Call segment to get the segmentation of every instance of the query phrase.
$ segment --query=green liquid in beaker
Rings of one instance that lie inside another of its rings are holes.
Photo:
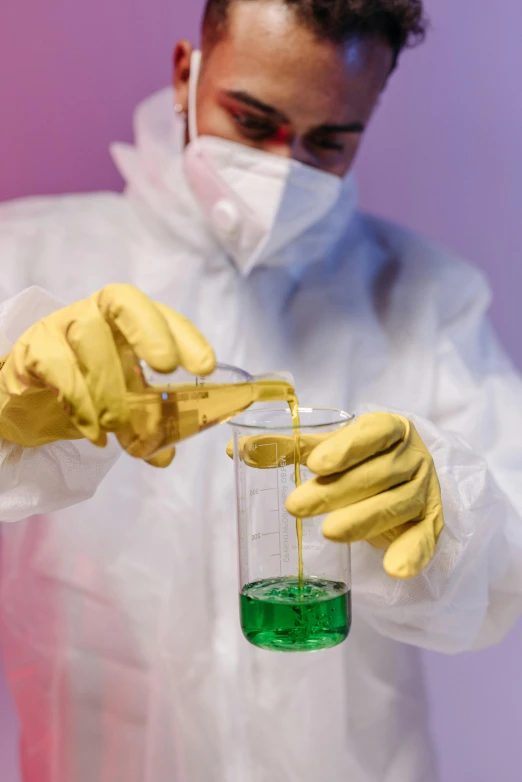
[[[343,642],[349,634],[351,619],[351,605],[350,592],[344,583],[306,577],[301,585],[297,576],[259,581],[245,586],[240,597],[242,629],[247,640],[254,645],[268,650],[285,652],[316,651],[333,647]]]

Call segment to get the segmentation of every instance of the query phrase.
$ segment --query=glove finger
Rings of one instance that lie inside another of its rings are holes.
[[[391,544],[385,555],[383,564],[386,572],[392,577],[400,579],[409,579],[418,575],[424,570],[434,557],[440,532],[436,533],[436,517],[441,515],[439,511],[432,516],[428,516],[422,521],[407,531]]]
[[[167,323],[177,346],[181,365],[189,372],[197,376],[205,376],[211,374],[215,369],[216,361],[213,349],[197,328],[188,319],[161,303],[155,304]]]
[[[157,306],[143,293],[132,285],[122,284],[112,284],[102,289],[94,298],[103,316],[111,327],[119,331],[137,356],[142,359],[154,370],[165,373],[173,372],[179,364],[179,355],[177,346],[168,324]]]
[[[371,413],[362,416],[333,434],[311,454],[307,464],[310,470],[320,476],[327,476],[347,470],[382,452],[384,452],[405,438],[407,434],[407,421],[400,416],[386,413]]]
[[[146,461],[152,460],[158,453],[167,449],[170,443],[164,441],[161,433],[157,432],[146,437],[138,434],[129,426],[127,426],[117,432],[117,438],[120,445],[124,451],[134,458]]]
[[[162,451],[155,456],[151,459],[146,460],[147,464],[160,469],[164,469],[170,466],[173,461],[175,457],[175,449],[173,448]]]
[[[392,543],[385,557],[384,564],[386,572],[393,577],[405,579],[411,578],[421,573],[424,568],[429,564],[435,554],[437,544],[444,526],[444,517],[438,479],[436,473],[432,472],[427,475],[425,480],[427,509],[422,519],[416,526]]]
[[[350,470],[333,476],[316,478],[303,484],[294,490],[287,500],[287,509],[292,515],[304,517],[320,515],[360,502],[406,482],[410,482],[422,465],[423,453],[414,450],[404,451],[400,449],[393,449],[364,462]]]
[[[49,332],[42,320],[28,332],[26,339],[19,341],[11,353],[18,381],[26,383],[28,387],[40,384],[55,391],[58,402],[81,434],[96,445],[105,446],[107,441],[106,435],[101,431],[97,414],[85,379],[80,370],[74,353],[64,337],[57,331]]]
[[[378,536],[409,523],[415,522],[423,516],[426,506],[426,490],[423,481],[413,481],[331,513],[325,520],[323,526],[323,534],[327,539],[337,542],[351,543],[362,540],[367,540]]]
[[[280,466],[284,459],[286,465],[295,465],[295,438],[291,436],[260,435],[251,437],[243,437],[239,439],[240,458],[247,466],[262,469],[268,469]],[[327,434],[308,434],[300,436],[300,463],[304,465],[312,451],[316,448],[318,444],[331,435]],[[227,453],[230,458],[234,458],[234,443],[230,441],[227,447]]]
[[[153,394],[143,398],[137,398],[130,403],[130,408],[129,424],[117,432],[119,444],[130,455],[138,459],[149,460],[160,451],[168,449],[175,442],[179,439],[179,432],[174,418],[163,416],[161,396]]]
[[[112,332],[107,322],[100,316],[100,312],[94,302],[89,302],[89,308],[82,308],[81,313],[66,329],[66,338],[76,357],[87,384],[97,417],[102,427],[108,431],[116,431],[128,423],[128,410],[126,400],[126,387],[124,374]]]
[[[386,531],[380,534],[366,538],[366,541],[373,547],[383,551],[387,551],[392,543],[400,536],[412,527],[413,525],[419,522],[408,522],[410,523],[403,524]]]

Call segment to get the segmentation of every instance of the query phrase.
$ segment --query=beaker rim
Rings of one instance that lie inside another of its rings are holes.
[[[236,375],[242,379],[242,382],[250,382],[254,380],[254,377],[247,371],[235,366],[226,363],[220,362],[216,362],[216,366],[214,372],[210,375],[203,379],[208,380],[214,375],[220,372],[226,371]]]
[[[291,414],[288,405],[287,407],[250,409],[233,418],[227,423],[234,428],[260,431],[293,431],[298,429],[317,430],[343,426],[355,420],[355,416],[341,409],[330,407],[299,407],[300,425],[293,425],[290,418]],[[264,423],[254,420],[249,421],[248,419],[260,418],[264,415],[276,416],[282,414],[290,419],[288,425],[279,421]],[[312,414],[318,416],[323,415],[324,421],[308,422]]]

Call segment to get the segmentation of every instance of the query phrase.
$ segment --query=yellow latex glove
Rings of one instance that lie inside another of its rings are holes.
[[[440,488],[433,460],[412,423],[402,416],[386,413],[372,413],[360,417],[353,423],[331,435],[301,435],[301,461],[318,476],[297,488],[287,499],[286,507],[293,516],[307,517],[329,513],[323,525],[324,536],[332,541],[349,543],[365,540],[374,546],[385,550],[384,567],[389,576],[405,579],[418,575],[433,558],[439,537],[444,525]],[[253,467],[268,468],[276,465],[258,461],[266,449],[252,449],[252,444],[260,444],[262,437],[244,439],[240,443],[240,450],[245,463]],[[294,462],[294,445],[292,437],[279,437],[278,452],[288,465]]]
[[[291,465],[295,464],[295,441],[293,437],[289,436],[260,435],[251,437],[246,436],[239,439],[240,458],[247,466],[259,469],[266,469],[278,467],[282,464]],[[306,434],[300,436],[300,460],[302,464],[306,464],[309,457],[314,449],[328,437],[333,435],[315,434]],[[232,460],[234,457],[234,443],[230,441],[227,447],[227,454]],[[264,448],[265,445],[272,445],[277,442],[278,464],[274,458],[275,448]]]
[[[194,374],[203,375],[212,372],[215,365],[214,352],[199,332],[188,320],[164,305],[152,302],[147,296],[131,285],[113,283],[90,297],[58,311],[37,322],[22,335],[9,355],[0,364],[0,437],[29,448],[58,441],[86,438],[101,448],[107,444],[107,432],[115,432],[123,448],[132,455],[146,460],[162,445],[155,434],[153,420],[149,431],[140,439],[130,430],[126,394],[127,390],[141,390],[145,383],[136,369],[137,359],[142,359],[155,371],[169,373],[181,365]],[[156,467],[168,466],[175,455],[171,447],[148,461]]]

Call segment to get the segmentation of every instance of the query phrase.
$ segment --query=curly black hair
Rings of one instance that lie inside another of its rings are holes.
[[[320,37],[342,44],[353,35],[379,36],[389,43],[395,54],[394,67],[401,51],[407,46],[421,42],[424,38],[427,27],[422,0],[278,0],[293,10],[300,22]],[[204,42],[214,42],[221,37],[225,31],[228,12],[234,2],[274,2],[274,0],[207,0],[203,26]]]

